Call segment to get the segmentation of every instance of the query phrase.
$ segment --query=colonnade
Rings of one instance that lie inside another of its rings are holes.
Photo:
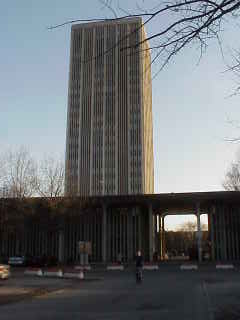
[[[55,228],[49,228],[34,219],[34,213],[32,220],[28,217],[21,225],[10,223],[10,218],[6,221],[0,218],[0,255],[8,256],[29,254],[35,256],[46,255],[55,257],[61,262],[72,262],[76,263],[80,261],[79,249],[78,245],[79,241],[86,241],[91,243],[92,251],[90,257],[90,262],[116,262],[120,259],[124,262],[130,262],[134,260],[137,251],[141,250],[146,261],[153,261],[155,251],[163,259],[166,252],[166,248],[164,231],[165,217],[168,212],[164,209],[159,208],[150,202],[144,204],[115,206],[104,203],[96,208],[89,208],[85,210],[76,210],[74,215],[71,210],[60,219],[61,223],[55,222]],[[200,216],[203,212],[207,212],[209,217],[209,229],[211,244],[211,260],[240,260],[240,206],[214,202],[206,207],[202,206],[200,202],[196,202],[193,212],[197,217],[197,240],[199,262],[202,262],[202,246]]]

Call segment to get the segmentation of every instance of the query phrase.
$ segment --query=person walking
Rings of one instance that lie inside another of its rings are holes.
[[[137,282],[141,282],[142,280],[142,275],[143,261],[143,257],[140,250],[137,252],[136,261],[136,280]]]

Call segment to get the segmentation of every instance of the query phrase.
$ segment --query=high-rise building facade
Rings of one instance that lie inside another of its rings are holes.
[[[143,42],[146,36],[141,17],[128,19],[80,24],[72,26],[71,39],[67,131],[66,148],[66,178],[65,191],[66,195],[76,194],[81,196],[100,195],[135,194],[154,193],[152,107],[151,60],[147,42]]]

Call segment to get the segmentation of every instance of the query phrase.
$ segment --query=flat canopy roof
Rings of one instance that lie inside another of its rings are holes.
[[[168,193],[137,195],[109,195],[105,196],[89,197],[89,199],[92,199],[95,204],[103,204],[111,206],[117,206],[121,207],[133,205],[143,205],[147,206],[151,204],[154,211],[189,210],[194,211],[198,203],[203,210],[216,203],[236,204],[240,204],[240,191],[216,191],[212,192],[200,192],[178,193]]]
[[[176,193],[145,194],[131,195],[107,195],[103,196],[81,197],[75,197],[74,200],[80,204],[83,200],[88,207],[101,207],[104,205],[114,207],[123,207],[138,206],[147,207],[152,204],[153,213],[169,214],[174,213],[178,214],[181,213],[191,213],[196,212],[197,205],[200,204],[200,209],[202,213],[206,212],[213,205],[217,204],[238,205],[240,206],[240,191],[216,191],[212,192],[198,192]],[[65,200],[71,199],[68,197],[57,198],[58,199]],[[31,200],[38,199],[38,200],[47,198],[31,198]],[[4,201],[3,197],[0,201]],[[11,201],[10,197],[7,201]]]

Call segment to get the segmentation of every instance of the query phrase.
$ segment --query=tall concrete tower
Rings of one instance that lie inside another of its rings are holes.
[[[72,26],[69,83],[66,152],[66,180],[65,189],[66,195],[76,194],[81,196],[98,195],[141,194],[154,192],[152,108],[151,60],[147,41],[136,47],[135,45],[147,38],[145,33],[141,17],[122,20],[80,24]]]

